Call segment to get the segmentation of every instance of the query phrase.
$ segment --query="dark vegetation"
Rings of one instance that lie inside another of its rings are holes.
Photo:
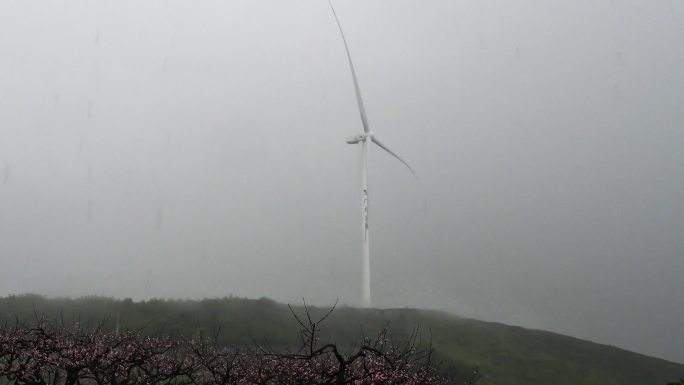
[[[320,341],[329,341],[337,346],[351,349],[362,334],[373,335],[387,326],[393,341],[408,341],[418,325],[424,340],[415,342],[422,349],[428,341],[432,341],[432,362],[441,362],[440,370],[458,383],[467,382],[477,365],[482,369],[479,384],[666,384],[684,372],[684,365],[642,355],[611,347],[556,334],[461,318],[444,313],[411,309],[362,309],[339,307],[326,320],[319,334]],[[220,346],[251,346],[255,342],[266,343],[274,349],[296,349],[302,341],[297,331],[301,327],[286,306],[267,299],[252,300],[236,298],[213,299],[200,301],[158,300],[139,302],[102,298],[52,299],[29,295],[0,298],[0,318],[12,321],[16,317],[23,322],[31,322],[37,313],[69,323],[77,322],[81,325],[94,325],[106,318],[105,331],[115,331],[118,317],[120,330],[139,330],[150,336],[170,336],[173,340],[200,339],[217,331],[215,342]],[[310,314],[315,320],[324,316],[329,309],[310,307]],[[303,308],[295,307],[297,314],[303,314]]]
[[[431,351],[417,349],[417,334],[397,345],[389,339],[385,329],[371,338],[363,338],[357,346],[345,350],[332,343],[321,343],[318,335],[320,324],[330,313],[315,322],[307,310],[304,317],[298,316],[293,310],[293,317],[300,325],[300,346],[297,350],[275,349],[266,341],[248,346],[221,346],[216,343],[216,337],[193,340],[146,336],[139,332],[104,331],[100,326],[85,327],[79,322],[67,325],[62,321],[49,321],[36,314],[35,322],[29,326],[20,325],[17,321],[12,327],[5,322],[0,329],[0,381],[15,385],[136,385],[141,384],[192,385],[450,385],[448,378],[437,374],[431,360]],[[477,380],[475,373],[468,385]]]

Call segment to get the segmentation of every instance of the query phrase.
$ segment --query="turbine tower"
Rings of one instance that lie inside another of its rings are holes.
[[[327,0],[329,4],[338,26],[345,47],[354,87],[359,112],[363,129],[363,133],[349,138],[346,140],[348,144],[361,144],[361,169],[360,173],[361,181],[361,192],[362,214],[361,220],[362,240],[362,286],[361,290],[363,307],[371,307],[370,247],[369,236],[368,213],[368,170],[370,150],[370,143],[374,143],[404,164],[411,172],[415,176],[414,172],[411,166],[379,141],[375,135],[370,129],[357,78],[347,42],[339,19],[332,4],[331,0]]]

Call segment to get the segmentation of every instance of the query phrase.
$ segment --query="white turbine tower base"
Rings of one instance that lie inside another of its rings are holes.
[[[346,39],[338,17],[330,0],[327,0],[329,4],[338,26],[345,47],[353,82],[358,107],[363,128],[363,133],[347,139],[347,143],[352,144],[361,144],[361,168],[360,172],[361,180],[361,191],[362,215],[361,219],[362,241],[362,271],[361,294],[361,305],[367,308],[371,307],[372,302],[371,297],[370,251],[369,227],[368,222],[368,170],[371,141],[402,162],[411,172],[415,177],[415,174],[409,164],[402,159],[379,141],[370,130],[356,74],[351,57]]]

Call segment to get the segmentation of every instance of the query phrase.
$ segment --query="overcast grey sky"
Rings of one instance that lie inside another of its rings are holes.
[[[135,1],[131,0],[0,0],[0,295],[33,292],[54,296],[102,295],[140,299],[153,297],[264,296],[287,302],[360,303],[359,150],[343,140],[361,130],[343,45],[326,0]],[[470,317],[556,331],[684,363],[684,70],[684,3],[680,0],[485,0],[481,1],[423,0],[334,1],[352,51],[372,127],[382,140],[415,167],[417,181],[393,158],[374,148],[371,158],[370,212],[373,294],[376,306],[437,308]]]

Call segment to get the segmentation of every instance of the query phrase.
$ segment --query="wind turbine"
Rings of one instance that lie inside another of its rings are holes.
[[[362,258],[362,307],[371,307],[370,262],[370,250],[368,216],[368,170],[370,150],[370,142],[374,143],[404,164],[411,172],[415,176],[414,172],[410,165],[387,147],[381,143],[370,129],[357,78],[347,42],[339,19],[332,4],[331,0],[327,0],[329,4],[338,26],[345,48],[352,77],[359,112],[363,129],[363,133],[350,137],[345,141],[349,144],[361,144],[361,189],[362,215],[361,220],[363,257]]]

